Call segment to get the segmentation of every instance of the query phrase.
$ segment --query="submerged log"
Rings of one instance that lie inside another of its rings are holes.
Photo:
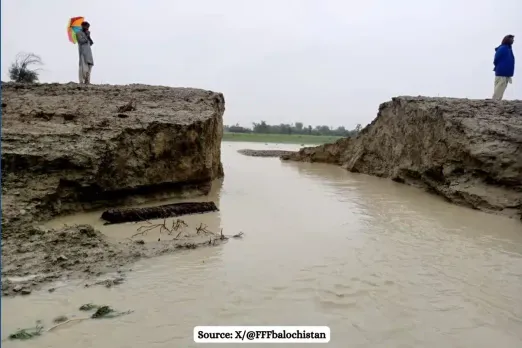
[[[219,211],[214,202],[186,202],[180,203],[170,204],[152,207],[134,208],[112,209],[103,212],[101,218],[110,224],[114,224],[128,222],[133,222],[150,220],[154,219],[175,217],[183,215],[198,214],[209,212]]]

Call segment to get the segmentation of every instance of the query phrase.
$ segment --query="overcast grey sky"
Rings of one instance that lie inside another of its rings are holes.
[[[2,79],[7,80],[7,67],[19,51],[38,53],[46,63],[40,79],[44,82],[76,82],[78,65],[77,47],[67,41],[66,27],[69,17],[84,16],[91,24],[95,65],[91,82],[117,84],[139,83],[202,88],[223,92],[226,100],[225,124],[246,124],[263,119],[270,123],[302,121],[306,124],[354,127],[358,123],[367,124],[375,117],[380,103],[398,95],[416,95],[489,98],[493,91],[493,51],[505,34],[515,34],[514,52],[522,52],[522,0],[250,0],[98,0],[82,1],[60,0],[2,0]],[[522,99],[522,55],[518,62],[513,83],[506,92],[505,99]]]

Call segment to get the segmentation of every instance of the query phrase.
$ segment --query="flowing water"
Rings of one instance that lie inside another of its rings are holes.
[[[35,340],[4,342],[6,347],[100,348],[127,347],[195,347],[192,330],[197,325],[328,325],[331,329],[330,347],[498,347],[507,348],[522,347],[522,224],[518,221],[457,207],[414,188],[381,179],[349,173],[340,168],[329,165],[281,162],[276,158],[257,158],[242,156],[235,151],[241,148],[269,148],[263,144],[223,143],[223,158],[226,176],[222,184],[218,183],[211,197],[220,207],[219,212],[189,218],[203,221],[212,229],[224,228],[225,233],[245,232],[245,237],[214,248],[202,248],[146,260],[134,265],[126,283],[109,289],[102,287],[83,288],[70,284],[51,293],[43,291],[30,296],[2,299],[2,337],[20,327],[30,326],[37,318],[48,322],[58,315],[76,313],[79,305],[90,302],[109,304],[120,310],[133,309],[135,313],[114,319],[85,321],[49,332]],[[86,214],[73,217],[70,221],[98,223],[93,215]],[[112,237],[128,237],[132,231],[119,227]]]

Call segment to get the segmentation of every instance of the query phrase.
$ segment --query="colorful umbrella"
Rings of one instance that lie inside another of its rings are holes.
[[[83,21],[84,23],[84,17],[74,17],[70,19],[69,24],[67,30],[69,41],[74,44],[78,43],[77,42],[76,33],[82,30],[81,25]]]

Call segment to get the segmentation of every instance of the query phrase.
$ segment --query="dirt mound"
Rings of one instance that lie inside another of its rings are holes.
[[[50,84],[25,85],[5,83],[2,87],[2,176],[8,187],[16,186],[19,195],[38,199],[39,203],[47,205],[46,209],[59,213],[69,210],[73,211],[99,203],[100,207],[133,194],[171,191],[182,192],[197,190],[207,194],[212,180],[223,175],[221,160],[222,118],[224,111],[224,99],[221,94],[197,89],[160,87],[139,85],[123,86],[89,86]]]
[[[3,290],[5,294],[29,292],[31,288],[47,281],[82,273],[95,274],[116,268],[138,257],[154,255],[158,251],[131,241],[114,245],[89,226],[75,226],[57,230],[48,230],[36,227],[38,222],[60,214],[100,207],[109,207],[139,199],[140,204],[149,199],[208,194],[213,180],[223,176],[221,160],[222,119],[225,108],[223,94],[198,89],[137,85],[126,86],[62,84],[28,84],[2,83],[2,216]],[[173,251],[182,242],[176,241],[160,248]]]
[[[377,118],[354,138],[341,139],[334,143],[303,149],[296,154],[284,155],[282,159],[289,160],[332,163],[342,166],[350,171],[384,177],[400,182],[421,187],[444,197],[454,203],[481,210],[515,216],[521,213],[522,203],[522,101],[502,101],[415,97],[397,97],[386,103],[381,104]]]

